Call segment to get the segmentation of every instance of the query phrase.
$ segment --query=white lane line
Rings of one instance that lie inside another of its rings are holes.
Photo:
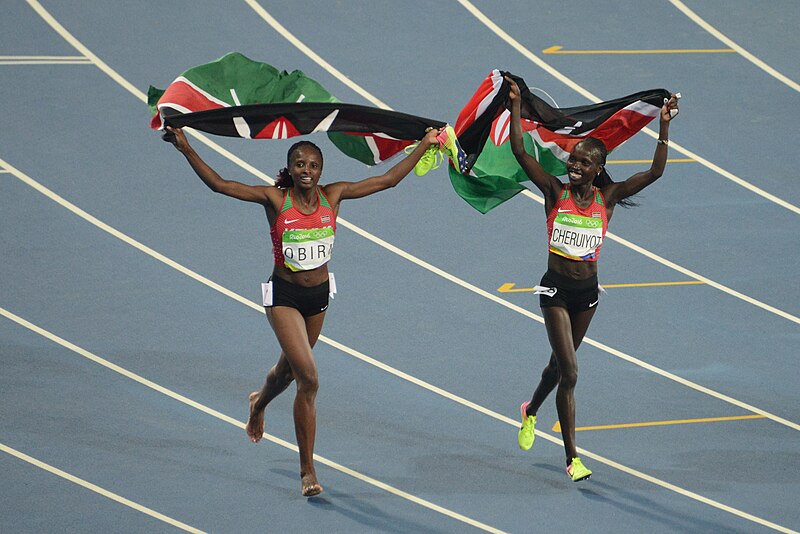
[[[92,63],[87,61],[59,62],[45,62],[37,61],[39,62],[29,61],[0,61],[0,65],[8,66],[33,65],[92,65]]]
[[[9,169],[15,177],[76,215],[142,252],[207,286],[263,314],[263,307],[178,263],[98,219],[4,161],[0,158],[0,166]],[[583,342],[600,349],[611,355],[678,383],[743,409],[763,416],[790,428],[800,431],[800,425],[761,409],[681,377],[606,345],[587,336]],[[384,248],[412,261],[429,271],[474,293],[543,324],[544,320],[541,316],[505,300],[495,294],[484,290],[405,252],[391,244],[368,233],[368,238]],[[335,346],[357,358],[420,385],[424,383],[408,375],[321,335],[320,341]]]
[[[0,306],[0,314],[12,321],[85,358],[138,383],[211,416],[244,430],[246,424],[160,385],[129,370],[111,362],[48,331],[5,309]],[[401,490],[314,453],[314,460],[320,463],[368,484],[438,513],[487,532],[502,533],[502,531],[483,523]],[[297,447],[291,443],[264,432],[263,437],[276,444],[297,453]]]
[[[36,0],[27,0],[27,2],[37,14],[71,45],[80,52],[82,56],[87,58],[101,70],[128,91],[140,100],[146,103],[147,99],[146,95],[117,73],[79,41],[69,32]]]
[[[103,62],[64,28],[35,0],[26,0],[48,24],[68,42],[84,55],[89,58],[106,74],[141,101],[146,103],[147,96]],[[607,233],[608,237],[666,266],[693,277],[730,295],[800,324],[800,318],[789,314],[699,275],[695,275],[691,271],[658,256],[619,237],[612,233]],[[307,53],[324,68],[343,81],[347,80],[348,86],[358,86],[344,76],[298,40],[264,10],[260,9],[259,14],[284,37],[301,50]],[[269,183],[273,183],[270,177],[198,132],[189,130],[189,133],[210,148],[248,172]],[[376,243],[382,241],[342,218],[338,218],[337,223]],[[379,107],[391,109],[385,104],[359,87],[359,93]],[[413,257],[395,248],[398,254],[407,259],[414,261]],[[582,89],[576,85],[572,88]],[[529,196],[534,195],[526,191]],[[253,0],[247,0],[250,4]]]
[[[378,107],[385,109],[391,109],[391,108],[354,82],[326,61],[309,47],[299,40],[264,9],[255,0],[244,0],[253,10],[282,36],[302,52],[345,85],[355,92],[373,103]]]
[[[582,87],[537,56],[512,37],[484,14],[468,0],[456,0],[477,19],[504,41],[529,60],[560,81],[592,102],[601,102],[601,99]],[[694,159],[699,163],[716,173],[762,197],[800,215],[800,208],[754,185],[698,155],[677,143],[671,140],[670,147]],[[658,133],[646,127],[641,131],[657,140]]]
[[[669,0],[674,6],[702,28],[749,61],[773,77],[796,91],[800,91],[800,85],[770,66],[766,63],[743,48],[703,19],[681,1],[679,0]]]
[[[56,56],[34,55],[23,55],[19,56],[9,55],[0,55],[0,61],[17,60],[17,59],[37,61],[62,61],[81,60],[90,61],[89,59],[83,56]]]
[[[92,361],[178,401],[244,430],[245,424],[228,416],[170,390],[94,354],[0,307],[0,314],[26,328]],[[749,513],[742,511],[628,467],[582,448],[577,448],[580,454],[630,475],[686,497],[764,526],[783,532],[793,532],[787,528]],[[315,454],[316,461],[360,480],[415,503],[478,528],[491,532],[502,532],[493,528],[400,490]],[[414,383],[436,394],[516,428],[519,422],[404,373],[398,371],[393,373],[402,378],[409,379]],[[264,437],[276,444],[296,452],[297,446],[264,432]],[[536,430],[536,435],[562,447],[563,441],[540,430]],[[348,353],[352,350],[337,343],[336,348],[344,348]]]
[[[329,64],[277,21],[254,0],[245,0],[270,26],[297,48],[331,74],[377,106],[386,109],[391,108],[366,91]],[[607,237],[668,267],[694,278],[730,295],[794,322],[800,325],[800,318],[706,278],[644,249],[608,231]],[[529,54],[532,61],[579,93],[596,102],[601,101],[590,93],[558,72],[525,48],[473,7],[473,14],[486,24],[503,38],[524,55]],[[681,147],[683,152],[707,167],[746,188],[758,188],[688,150]],[[766,192],[759,190],[762,196],[767,196],[774,202],[781,204],[800,213],[800,209]],[[342,224],[360,235],[377,243],[379,240],[343,220]],[[528,190],[524,190],[526,196],[541,201],[537,196]],[[645,128],[644,132],[657,139],[657,133]],[[407,259],[412,258],[404,253],[398,253]],[[679,147],[678,143],[671,142],[671,146]],[[472,4],[462,2],[468,9]]]
[[[64,65],[83,64],[88,65],[92,64],[91,60],[82,56],[12,56],[0,55],[0,65]]]
[[[195,533],[202,533],[203,531],[172,518],[121,496],[46,463],[19,451],[0,442],[0,451],[8,454],[37,467],[96,493],[100,495],[173,526],[185,531]],[[0,309],[0,313],[5,315],[4,310]]]

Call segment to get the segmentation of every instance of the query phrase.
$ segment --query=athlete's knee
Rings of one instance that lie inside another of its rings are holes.
[[[312,369],[301,373],[295,373],[295,379],[297,384],[298,394],[311,395],[316,395],[319,388],[319,384],[318,375],[316,369]]]
[[[559,386],[562,388],[566,388],[571,389],[575,387],[577,383],[578,375],[578,370],[576,366],[570,366],[569,368],[560,368],[560,377]]]

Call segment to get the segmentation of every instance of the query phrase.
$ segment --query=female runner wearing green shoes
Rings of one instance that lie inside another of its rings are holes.
[[[526,451],[533,445],[536,414],[547,396],[556,388],[556,405],[566,453],[567,473],[573,481],[588,479],[592,472],[584,466],[577,454],[575,439],[575,407],[574,390],[577,380],[577,364],[576,351],[584,337],[598,305],[597,257],[615,206],[632,204],[627,199],[655,181],[663,174],[667,159],[669,122],[678,113],[677,95],[673,95],[661,108],[658,140],[650,169],[636,174],[621,182],[613,183],[605,170],[607,151],[601,140],[587,137],[576,145],[567,162],[568,180],[566,184],[544,171],[537,161],[525,151],[520,123],[521,111],[520,90],[514,81],[506,77],[511,86],[509,97],[511,112],[511,146],[518,163],[544,196],[549,240],[548,269],[537,289],[552,353],[530,401],[521,405],[522,426],[518,434],[519,446]]]
[[[323,490],[316,476],[313,460],[316,424],[315,398],[318,390],[317,368],[312,351],[321,331],[331,288],[327,263],[331,256],[339,207],[342,200],[361,198],[395,186],[412,170],[429,147],[439,144],[436,137],[442,130],[431,130],[409,155],[383,174],[356,182],[337,182],[323,186],[318,185],[323,170],[323,158],[319,147],[307,141],[298,142],[288,150],[286,167],[280,172],[276,185],[251,185],[223,179],[203,161],[190,145],[181,129],[167,128],[168,132],[174,135],[173,144],[185,157],[198,176],[213,191],[241,200],[260,204],[265,208],[273,244],[274,267],[270,281],[262,287],[266,314],[282,350],[277,363],[269,370],[264,385],[249,396],[249,415],[245,430],[253,443],[258,442],[264,431],[264,414],[267,405],[295,380],[297,389],[294,405],[295,430],[299,451],[302,496],[314,496]]]

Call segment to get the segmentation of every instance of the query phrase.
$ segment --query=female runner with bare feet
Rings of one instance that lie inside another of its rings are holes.
[[[556,388],[556,405],[566,453],[567,474],[574,481],[586,480],[592,473],[578,457],[575,441],[575,405],[574,392],[578,371],[576,352],[586,333],[598,305],[597,257],[616,204],[631,205],[629,198],[657,180],[663,174],[667,159],[669,123],[677,113],[679,95],[673,95],[661,108],[658,140],[651,167],[621,182],[614,183],[605,170],[607,151],[602,141],[588,137],[576,144],[567,162],[568,180],[566,184],[543,170],[537,161],[525,151],[521,126],[521,100],[519,87],[512,79],[505,77],[510,84],[511,131],[510,138],[513,153],[521,167],[543,195],[549,236],[548,269],[537,289],[552,353],[530,401],[521,405],[522,426],[518,434],[519,446],[524,450],[531,449],[535,436],[534,429],[537,412],[547,396]]]
[[[269,371],[262,389],[250,394],[250,405],[246,431],[252,442],[259,442],[264,431],[264,413],[267,405],[295,380],[297,389],[293,410],[296,436],[299,450],[302,496],[313,496],[322,492],[313,463],[316,423],[315,399],[318,389],[317,369],[312,350],[320,334],[328,303],[330,287],[327,263],[331,255],[340,203],[344,200],[364,197],[395,186],[411,171],[429,147],[439,144],[436,137],[442,130],[430,130],[413,151],[384,174],[355,182],[338,182],[322,186],[318,184],[323,170],[323,158],[319,147],[307,141],[300,141],[290,148],[287,155],[287,167],[280,171],[276,184],[253,186],[222,178],[198,156],[180,129],[167,127],[168,132],[174,134],[173,144],[185,157],[196,173],[211,190],[240,200],[263,204],[268,219],[273,246],[274,268],[270,281],[264,287],[265,310],[282,350],[277,362]]]

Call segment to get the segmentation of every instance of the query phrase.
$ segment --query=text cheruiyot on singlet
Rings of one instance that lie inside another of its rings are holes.
[[[607,229],[607,219],[604,201],[600,192],[594,187],[595,197],[591,205],[586,208],[579,208],[571,197],[568,185],[564,190],[560,199],[553,208],[548,221],[549,239],[549,251],[572,260],[583,261],[596,261],[603,243],[603,239]]]

